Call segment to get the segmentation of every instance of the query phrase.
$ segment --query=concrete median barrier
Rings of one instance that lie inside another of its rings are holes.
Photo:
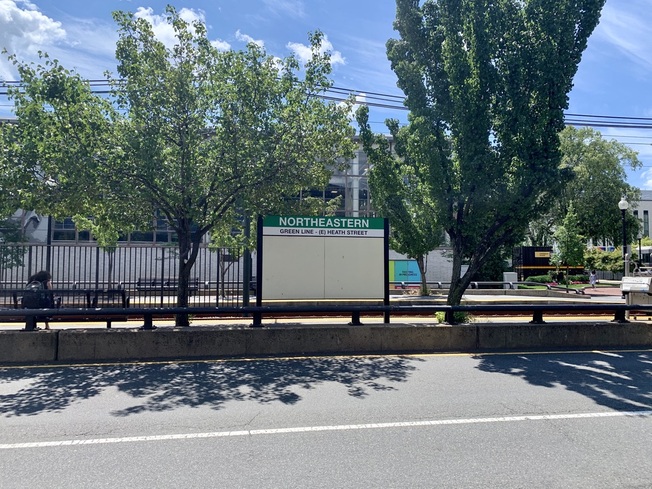
[[[63,362],[122,360],[189,359],[242,356],[246,354],[246,330],[241,329],[189,328],[178,329],[162,328],[149,331],[126,329],[104,330],[65,330],[60,332],[59,338],[58,361]]]
[[[261,356],[364,353],[387,353],[441,351],[468,351],[474,349],[476,340],[475,326],[426,326],[398,325],[376,326],[279,326],[260,328],[231,328],[197,327],[180,329],[176,328],[161,328],[150,331],[134,330],[64,330],[59,332],[58,362],[130,360],[221,358],[252,356]]]
[[[476,339],[475,325],[452,326],[392,324],[379,326],[326,326],[304,327],[277,327],[249,330],[247,351],[249,355],[318,354],[427,352],[431,351],[470,351],[475,349]]]
[[[524,349],[652,347],[652,325],[640,322],[621,323],[468,324],[462,325],[399,324],[350,326],[344,325],[276,325],[262,328],[201,326],[186,328],[160,328],[149,331],[134,329],[76,329],[32,332],[18,331],[0,332],[0,363],[86,363],[91,362],[218,358],[295,355],[328,355],[362,353],[391,354],[437,352],[475,352]]]
[[[17,331],[0,331],[0,363],[4,364],[21,363],[33,364],[54,362],[57,358],[58,332],[53,330],[29,331],[19,330]]]
[[[614,322],[596,323],[555,323],[533,324],[485,324],[478,327],[478,347],[479,351],[488,350],[503,350],[549,348],[608,348],[642,346],[652,346],[652,325],[632,322],[628,323],[618,323]]]

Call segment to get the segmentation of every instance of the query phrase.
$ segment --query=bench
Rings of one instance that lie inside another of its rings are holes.
[[[639,266],[641,267],[636,267],[633,272],[634,277],[635,276],[648,276],[652,275],[652,267],[646,266]]]
[[[122,288],[111,288],[107,289],[90,289],[91,308],[130,308],[130,297],[126,295],[126,291]],[[106,321],[107,328],[111,328],[113,320],[126,320],[128,316],[120,314],[122,315],[105,315],[89,317],[89,320],[96,320],[98,319]]]
[[[164,279],[152,278],[139,278],[136,283],[136,290],[143,291],[153,291],[176,292],[178,289],[179,279],[172,279],[168,278]],[[199,279],[189,279],[188,286],[188,291],[189,295],[192,295],[198,291],[199,287]]]
[[[90,303],[92,308],[111,307],[115,307],[128,308],[130,305],[130,297],[126,295],[126,291],[120,287],[115,289],[92,289],[88,291],[91,293],[91,299]]]
[[[53,297],[55,306],[56,308],[67,307],[74,307],[91,308],[91,294],[89,290],[73,289],[48,289],[48,293]],[[18,309],[22,309],[22,295],[25,290],[11,290],[14,308]],[[65,296],[67,300],[63,300]]]

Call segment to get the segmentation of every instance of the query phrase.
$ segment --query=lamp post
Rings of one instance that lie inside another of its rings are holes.
[[[627,250],[627,246],[626,223],[626,212],[629,206],[629,205],[624,195],[618,203],[618,206],[621,211],[622,217],[623,243],[623,252],[624,272],[623,276],[628,276]]]
[[[637,237],[638,241],[638,266],[639,270],[642,265],[642,248],[641,243],[643,235],[642,236],[642,231],[639,230]]]

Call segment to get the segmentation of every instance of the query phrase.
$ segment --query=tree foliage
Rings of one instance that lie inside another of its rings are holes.
[[[434,183],[429,180],[430,174],[422,159],[413,157],[408,150],[410,135],[410,128],[399,129],[397,120],[389,122],[392,139],[395,149],[394,153],[386,137],[372,134],[368,126],[368,108],[364,106],[357,111],[357,119],[361,129],[361,136],[368,158],[372,165],[369,175],[369,185],[374,207],[379,214],[389,219],[390,227],[390,247],[394,250],[416,260],[421,274],[421,295],[428,295],[428,289],[426,279],[426,255],[442,243],[443,237],[443,229],[436,219],[435,204],[431,196]]]
[[[96,237],[110,246],[121,232],[151,224],[157,210],[178,236],[179,276],[178,306],[187,306],[187,283],[203,237],[210,233],[230,233],[243,214],[267,213],[278,208],[304,188],[323,187],[329,179],[328,165],[335,165],[338,157],[352,154],[351,130],[348,118],[349,106],[325,102],[319,95],[331,85],[329,54],[320,54],[323,36],[319,31],[311,35],[312,57],[303,67],[293,56],[279,60],[251,42],[244,51],[219,51],[209,41],[204,24],[185,22],[172,6],[167,8],[167,21],[175,33],[176,44],[169,48],[156,38],[150,23],[127,12],[114,12],[119,34],[116,51],[118,78],[108,76],[114,88],[110,100],[93,93],[82,77],[61,67],[59,63],[44,56],[44,64],[34,67],[14,59],[23,81],[23,89],[11,91],[19,119],[10,142],[10,164],[17,164],[23,174],[24,204],[57,216],[76,215],[78,222],[87,217]],[[187,325],[187,318],[177,318],[178,323]]]
[[[406,97],[412,136],[409,143],[409,153],[420,158],[432,174],[433,187],[430,196],[435,204],[435,218],[446,228],[453,251],[453,272],[448,304],[458,304],[472,277],[487,259],[499,249],[523,241],[528,222],[548,209],[556,191],[569,176],[560,168],[559,133],[564,128],[564,114],[573,78],[590,34],[597,24],[604,0],[425,0],[397,0],[397,14],[394,26],[401,37],[387,42],[388,56]],[[467,273],[461,276],[462,261],[468,261]]]
[[[571,203],[562,225],[558,226],[554,232],[555,250],[551,258],[551,263],[558,267],[575,267],[584,265],[584,255],[586,248],[586,239],[580,232],[578,216]]]
[[[23,229],[18,221],[11,219],[0,220],[0,277],[5,281],[5,271],[14,267],[23,265],[25,254],[25,249],[17,244],[24,242]]]
[[[610,252],[602,250],[598,248],[590,248],[585,251],[584,258],[584,265],[586,270],[595,270],[606,271],[614,273],[622,273],[624,268],[624,264],[622,252],[622,247],[619,247]]]
[[[570,126],[561,131],[560,139],[562,156],[561,166],[572,170],[573,178],[564,186],[559,188],[553,205],[548,213],[535,223],[531,230],[532,241],[539,245],[545,245],[541,238],[553,234],[555,226],[560,225],[572,206],[576,212],[579,232],[594,243],[620,243],[622,239],[622,218],[617,204],[624,195],[630,203],[637,202],[640,198],[640,191],[626,183],[627,176],[626,169],[639,169],[641,165],[636,152],[615,140],[605,140],[599,131],[590,128],[577,128]],[[627,219],[628,240],[632,240],[637,236],[639,224],[632,214],[628,212]]]

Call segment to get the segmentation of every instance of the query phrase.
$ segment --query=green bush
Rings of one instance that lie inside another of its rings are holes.
[[[526,279],[526,281],[544,284],[556,282],[558,281],[550,274],[546,274],[548,275],[531,276]],[[564,273],[564,279],[562,283],[566,283],[567,279],[570,283],[577,282],[588,282],[589,279],[587,274],[571,275],[567,277]],[[554,271],[552,275],[558,275]]]
[[[531,276],[527,277],[526,281],[531,282],[541,283],[544,284],[549,283],[553,281],[551,276],[548,274],[545,275],[533,276]]]
[[[458,311],[453,314],[455,324],[461,324],[470,323],[474,320],[472,316],[469,312]],[[438,323],[446,323],[445,312],[441,311],[435,312],[435,317]]]
[[[578,275],[570,275],[568,279],[572,282],[584,282],[588,283],[589,279],[589,278],[588,274],[582,274]]]

